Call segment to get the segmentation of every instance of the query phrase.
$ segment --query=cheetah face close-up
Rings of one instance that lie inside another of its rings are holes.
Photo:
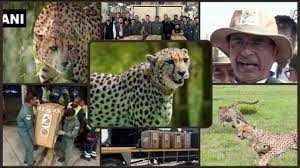
[[[250,138],[252,134],[253,130],[254,132],[255,127],[254,126],[246,125],[248,124],[241,126],[238,131],[238,137],[242,140],[247,139],[245,138]]]
[[[156,81],[170,89],[175,89],[180,86],[184,85],[184,80],[189,78],[189,67],[190,61],[187,49],[168,48],[162,50],[158,52],[154,55],[148,55],[146,56],[147,60],[150,64],[150,65],[153,69],[153,74]]]
[[[46,65],[52,69],[44,70],[42,69],[45,67],[41,67],[40,74],[44,75],[42,74],[48,71],[55,71],[55,72],[60,74],[63,76],[69,76],[67,75],[73,76],[73,58],[77,58],[77,54],[75,49],[74,38],[66,37],[43,37],[39,37],[41,40],[41,44],[36,48],[38,60],[42,60],[42,62]],[[52,78],[49,75],[48,78]]]

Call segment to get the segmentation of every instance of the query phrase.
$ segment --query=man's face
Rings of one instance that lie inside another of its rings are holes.
[[[234,74],[240,82],[247,83],[254,83],[260,80],[267,78],[270,74],[270,69],[275,60],[276,54],[277,54],[277,50],[274,43],[270,38],[261,36],[252,35],[241,33],[231,35],[228,43],[229,53],[230,58]]]
[[[214,83],[233,83],[234,81],[234,74],[230,63],[226,64],[214,64],[213,67],[212,79]]]
[[[118,21],[121,25],[123,23],[123,19],[121,18],[119,18]]]
[[[199,18],[195,18],[194,20],[197,25],[199,22]]]
[[[110,21],[111,19],[110,15],[109,17],[108,15],[106,18],[106,21]]]
[[[128,13],[126,14],[127,18],[130,18],[132,16],[130,15],[132,14]]]
[[[148,20],[149,20],[149,16],[146,16],[145,19]]]
[[[158,22],[159,22],[159,17],[155,17],[155,21]]]
[[[186,20],[187,21],[185,17],[183,19],[184,24],[185,22],[186,24]]]
[[[164,16],[164,20],[167,20],[168,16],[166,13]]]
[[[31,107],[32,106],[37,106],[38,102],[38,101],[37,97],[34,97],[34,98],[30,100]]]
[[[137,22],[138,20],[138,15],[135,15],[134,18]]]
[[[178,16],[176,15],[174,15],[174,20],[178,20]]]

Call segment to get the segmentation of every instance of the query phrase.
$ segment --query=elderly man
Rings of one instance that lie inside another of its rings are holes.
[[[224,52],[230,59],[234,74],[236,83],[281,83],[283,82],[273,77],[272,76],[271,67],[274,62],[282,62],[287,59],[289,59],[292,54],[292,45],[286,36],[278,34],[277,26],[273,15],[265,11],[241,10],[236,10],[233,15],[229,28],[221,28],[212,33],[211,40],[212,44]]]

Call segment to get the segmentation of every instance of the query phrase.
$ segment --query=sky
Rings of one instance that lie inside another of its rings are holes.
[[[297,10],[297,3],[295,2],[201,2],[200,5],[200,13],[201,39],[204,40],[209,39],[212,32],[219,28],[224,27],[228,27],[232,16],[233,12],[238,9],[242,9],[249,8],[257,10],[258,9],[263,10],[267,10],[273,13],[274,16],[279,15],[291,15],[291,11]]]

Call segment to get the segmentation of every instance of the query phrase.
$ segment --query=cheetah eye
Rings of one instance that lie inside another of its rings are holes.
[[[174,64],[174,61],[172,60],[167,60],[166,63],[170,64]]]
[[[187,63],[189,59],[187,58],[185,58],[183,59],[184,63]]]
[[[72,50],[74,46],[72,45],[68,45],[68,50]]]
[[[56,51],[58,47],[56,46],[52,46],[51,45],[50,50],[55,51]]]

